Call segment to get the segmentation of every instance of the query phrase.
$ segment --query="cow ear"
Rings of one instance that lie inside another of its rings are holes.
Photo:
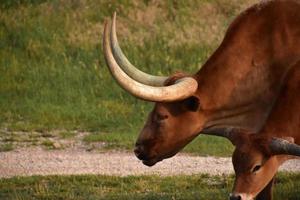
[[[183,103],[186,109],[190,111],[195,112],[199,110],[200,106],[200,102],[199,98],[195,96],[192,96],[190,97],[186,99],[185,99]]]

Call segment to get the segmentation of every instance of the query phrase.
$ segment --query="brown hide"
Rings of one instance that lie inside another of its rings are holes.
[[[239,127],[254,132],[258,132],[264,124],[273,104],[277,98],[284,79],[291,66],[300,59],[300,25],[299,4],[294,1],[270,1],[270,2],[257,5],[247,10],[238,17],[230,27],[223,42],[216,52],[196,75],[199,85],[198,95],[201,101],[201,106],[206,112],[210,111],[211,115],[207,124],[212,126],[220,124],[227,126],[231,124],[235,127]]]
[[[288,155],[275,155],[269,147],[268,144],[271,139],[275,137],[280,138],[285,138],[299,145],[300,145],[300,65],[300,61],[294,65],[287,75],[286,80],[282,87],[281,92],[265,125],[260,134],[240,136],[240,135],[237,136],[240,141],[236,145],[236,149],[233,156],[233,162],[236,174],[235,186],[233,190],[235,196],[240,195],[244,199],[255,197],[273,178],[276,173],[279,166],[288,159],[293,158]],[[254,170],[258,165],[260,169]]]
[[[292,137],[295,143],[300,145],[300,62],[298,62],[290,71],[287,77],[286,82],[283,86],[279,97],[265,126],[262,131],[268,138],[275,137]]]
[[[174,155],[200,133],[224,132],[230,129],[241,129],[247,132],[257,133],[261,131],[275,103],[279,97],[283,84],[287,80],[286,76],[291,68],[300,58],[300,8],[299,1],[291,0],[276,0],[263,3],[253,6],[236,18],[229,28],[223,41],[220,46],[204,65],[199,72],[192,76],[198,81],[198,88],[195,94],[186,100],[166,103],[157,102],[138,138],[135,153],[147,165],[151,166],[163,159]],[[166,85],[173,84],[180,76],[174,76],[167,81]],[[278,120],[287,121],[278,114]]]
[[[274,64],[271,64],[272,69],[271,73],[275,73],[270,78],[277,76],[281,78],[272,83],[275,90],[280,89],[276,99],[270,99],[269,103],[275,105],[270,107],[269,115],[258,134],[244,137],[240,137],[239,144],[236,144],[236,149],[233,155],[233,163],[236,174],[236,179],[231,199],[242,199],[240,200],[252,199],[258,195],[257,199],[272,200],[272,181],[280,165],[291,157],[287,155],[273,155],[268,146],[268,142],[274,137],[292,139],[295,143],[300,145],[300,64],[299,59],[300,51],[299,47],[300,29],[300,16],[297,12],[300,10],[299,1],[274,1],[274,8],[277,3],[277,11],[278,15],[275,21],[278,25],[279,32],[275,32],[273,35],[274,40],[273,45],[277,47],[275,51],[268,51],[269,53],[274,52],[276,56],[272,58]],[[279,10],[289,10],[285,13]],[[281,71],[282,70],[285,66],[285,70]],[[266,86],[260,83],[259,85]],[[261,36],[268,36],[263,34]],[[281,70],[276,72],[279,68]]]

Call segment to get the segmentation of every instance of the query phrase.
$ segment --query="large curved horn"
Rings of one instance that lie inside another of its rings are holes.
[[[129,92],[133,95],[137,97],[148,101],[163,102],[169,102],[178,100],[182,100],[190,96],[197,90],[198,84],[196,80],[188,77],[180,79],[173,85],[169,86],[159,87],[155,87],[142,84],[136,81],[131,78],[124,72],[122,70],[117,63],[112,53],[110,43],[109,32],[107,23],[105,23],[104,31],[103,46],[105,58],[108,67],[112,75],[116,80],[122,88]]]
[[[114,57],[119,66],[123,69],[125,73],[131,77],[133,79],[139,82],[147,85],[156,86],[163,86],[164,82],[166,81],[168,77],[160,76],[154,76],[143,72],[138,69],[133,65],[132,65],[123,53],[119,45],[116,32],[116,12],[114,12],[113,19],[111,26],[111,36],[110,34],[111,40],[111,46]]]
[[[286,140],[278,138],[272,138],[272,139],[269,145],[270,149],[272,153],[277,155],[282,154],[297,156],[300,156],[300,146],[296,144],[290,142]]]

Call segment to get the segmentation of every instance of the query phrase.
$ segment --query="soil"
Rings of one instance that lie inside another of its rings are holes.
[[[133,153],[127,152],[90,152],[78,149],[52,150],[45,150],[40,147],[36,147],[32,148],[27,148],[19,149],[8,152],[0,152],[0,178],[7,178],[17,176],[46,175],[69,175],[88,174],[111,175],[119,176],[138,175],[151,175],[155,174],[164,176],[183,175],[201,174],[202,173],[212,175],[226,175],[234,173],[232,167],[231,158],[202,157],[183,154],[179,154],[171,158],[158,163],[152,167],[145,166],[135,157]],[[290,160],[280,167],[280,171],[300,172],[300,159],[296,160]]]

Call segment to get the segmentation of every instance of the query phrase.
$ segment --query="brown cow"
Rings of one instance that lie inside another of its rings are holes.
[[[279,166],[286,160],[294,158],[290,155],[300,156],[300,130],[300,61],[294,65],[287,75],[283,88],[264,127],[260,132],[260,134],[243,134],[231,132],[227,137],[229,138],[236,147],[233,156],[233,163],[236,175],[236,180],[231,199],[243,199],[241,200],[253,199],[264,187],[266,192],[257,199],[272,199],[271,189],[272,191],[273,178],[276,173]],[[279,150],[277,146],[284,146],[285,144],[289,144],[286,140],[290,142],[298,144],[298,145],[288,145],[289,147]],[[284,138],[282,139],[275,139],[277,138]]]
[[[283,93],[285,83],[290,79],[289,73],[300,59],[300,0],[275,0],[273,1],[265,1],[246,10],[236,18],[229,28],[223,41],[220,46],[197,73],[191,76],[183,74],[176,74],[169,77],[159,77],[146,74],[138,70],[126,59],[120,48],[116,36],[115,15],[110,30],[106,22],[104,34],[103,45],[106,62],[113,76],[121,86],[130,93],[139,98],[149,101],[155,102],[154,110],[149,114],[147,121],[136,142],[135,154],[146,165],[151,166],[164,159],[173,156],[200,133],[211,134],[228,137],[234,133],[243,136],[253,133],[257,135],[269,135],[264,132],[267,120],[269,129],[275,128],[273,124],[284,123],[286,127],[297,126],[296,121],[291,121],[273,111],[277,101],[285,97]],[[292,142],[284,145],[276,145],[278,153],[289,146],[294,146]],[[296,109],[291,106],[289,110]],[[285,109],[284,106],[277,109]],[[283,130],[280,134],[286,134]]]

